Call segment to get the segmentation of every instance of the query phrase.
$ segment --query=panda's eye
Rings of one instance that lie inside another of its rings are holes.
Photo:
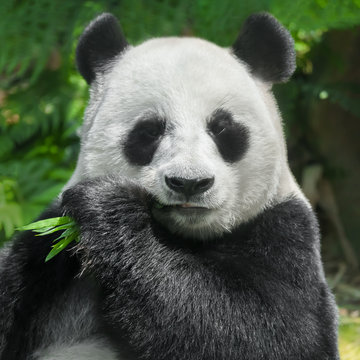
[[[143,121],[142,122],[138,124],[137,129],[138,134],[145,139],[150,139],[148,140],[156,139],[164,133],[165,127],[164,121],[160,120],[161,119],[153,118],[155,119],[150,119]]]
[[[227,129],[227,125],[229,124],[225,124],[222,122],[217,122],[219,123],[214,123],[210,128],[210,132],[211,130],[212,134],[218,136],[225,132]]]
[[[213,135],[218,136],[219,136],[227,132],[232,126],[233,121],[232,118],[231,114],[227,112],[222,110],[219,110],[214,113],[210,122],[208,126],[209,130]]]

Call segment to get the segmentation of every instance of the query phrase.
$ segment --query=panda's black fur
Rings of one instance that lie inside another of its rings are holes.
[[[231,114],[225,110],[221,109],[217,109],[211,116],[208,125],[208,129],[216,144],[220,153],[225,161],[232,162],[239,161],[244,155],[249,145],[249,136],[247,128],[243,125],[234,122]]]
[[[46,313],[61,322],[68,301],[75,292],[84,302],[90,293],[96,306],[91,313],[96,323],[81,334],[62,327],[57,331],[70,332],[71,341],[82,343],[85,339],[101,338],[119,359],[178,360],[236,360],[339,360],[337,348],[337,320],[335,303],[326,283],[321,263],[318,224],[310,207],[294,194],[279,202],[271,203],[253,219],[237,226],[231,232],[207,241],[195,241],[170,232],[153,219],[151,207],[155,199],[142,188],[111,175],[81,182],[67,190],[40,218],[46,218],[65,215],[73,217],[80,227],[81,242],[45,264],[44,259],[50,250],[51,242],[58,234],[39,237],[30,232],[20,233],[0,257],[0,360],[43,359],[38,351],[51,346],[56,337],[46,336]],[[252,17],[245,26],[244,37],[239,37],[234,46],[234,52],[264,81],[281,82],[292,73],[294,65],[289,57],[291,37],[270,15],[261,14]],[[116,57],[127,45],[114,18],[106,13],[93,22],[80,40],[77,57],[79,70],[89,83],[93,82],[97,72],[107,70],[102,60]],[[220,150],[225,161],[238,161],[249,146],[247,129],[238,132],[243,144],[242,151]],[[249,42],[258,40],[264,30],[270,47],[257,51],[250,50]],[[113,34],[118,40],[109,44],[102,42],[104,32]],[[267,54],[271,64],[267,67],[260,59]]]
[[[234,52],[238,57],[250,65],[252,72],[264,80],[273,83],[285,81],[291,76],[296,68],[294,43],[292,38],[277,21],[273,17],[266,13],[251,15],[246,21],[241,32],[233,46]]]
[[[96,73],[107,70],[104,67],[109,60],[114,58],[120,54],[128,45],[126,40],[122,33],[121,27],[115,17],[110,14],[105,13],[98,17],[86,28],[79,41],[76,51],[76,56],[78,69],[81,74],[88,83],[92,83],[96,76]]]

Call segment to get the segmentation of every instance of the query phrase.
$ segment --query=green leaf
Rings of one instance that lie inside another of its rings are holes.
[[[163,208],[164,206],[164,205],[156,201],[154,203],[154,208],[159,209]]]
[[[73,241],[79,242],[79,233],[78,228],[74,220],[69,217],[66,216],[62,217],[56,217],[38,221],[22,227],[17,230],[31,230],[37,233],[36,236],[43,236],[51,234],[58,231],[62,231],[59,237],[54,240],[55,244],[52,245],[52,249],[46,257],[45,262],[49,261],[51,259],[64,249]]]
[[[39,230],[32,230],[40,233],[35,236],[44,236],[53,233],[57,231],[64,230],[68,229],[68,230],[75,226],[76,226],[75,222],[71,221],[73,222],[67,223],[63,225],[58,226],[49,228],[47,231]]]
[[[68,246],[72,241],[76,240],[77,236],[78,236],[77,232],[74,232],[73,234],[60,241],[56,244],[52,246],[52,250],[49,253],[45,259],[45,263],[46,262],[50,260],[55,256],[58,254]]]
[[[65,216],[63,217],[56,217],[38,221],[21,227],[17,229],[22,231],[27,230],[35,230],[44,231],[44,229],[46,229],[45,231],[47,231],[56,226],[63,225],[74,221],[69,217]]]
[[[71,236],[75,233],[77,236],[78,234],[78,230],[76,226],[69,228],[63,232],[60,236],[53,241],[54,242],[55,242],[63,238],[66,238]]]

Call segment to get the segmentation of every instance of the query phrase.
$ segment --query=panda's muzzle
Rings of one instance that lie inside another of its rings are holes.
[[[189,179],[178,177],[171,177],[165,176],[165,182],[169,189],[177,193],[185,195],[185,199],[189,200],[191,196],[196,195],[203,193],[208,190],[213,186],[214,182],[214,177],[208,178],[197,178]]]

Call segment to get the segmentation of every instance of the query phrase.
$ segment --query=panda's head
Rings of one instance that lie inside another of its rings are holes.
[[[113,174],[137,183],[148,191],[156,200],[152,209],[154,217],[171,231],[187,237],[206,239],[228,231],[255,216],[271,203],[298,190],[288,168],[280,118],[271,93],[271,84],[288,80],[295,68],[295,56],[292,37],[271,15],[262,13],[249,17],[231,49],[225,49],[198,38],[164,38],[152,39],[134,47],[127,44],[116,18],[109,14],[102,14],[87,27],[80,39],[77,51],[77,64],[80,72],[91,87],[91,94],[81,134],[81,150],[76,171],[68,186],[84,178]]]

